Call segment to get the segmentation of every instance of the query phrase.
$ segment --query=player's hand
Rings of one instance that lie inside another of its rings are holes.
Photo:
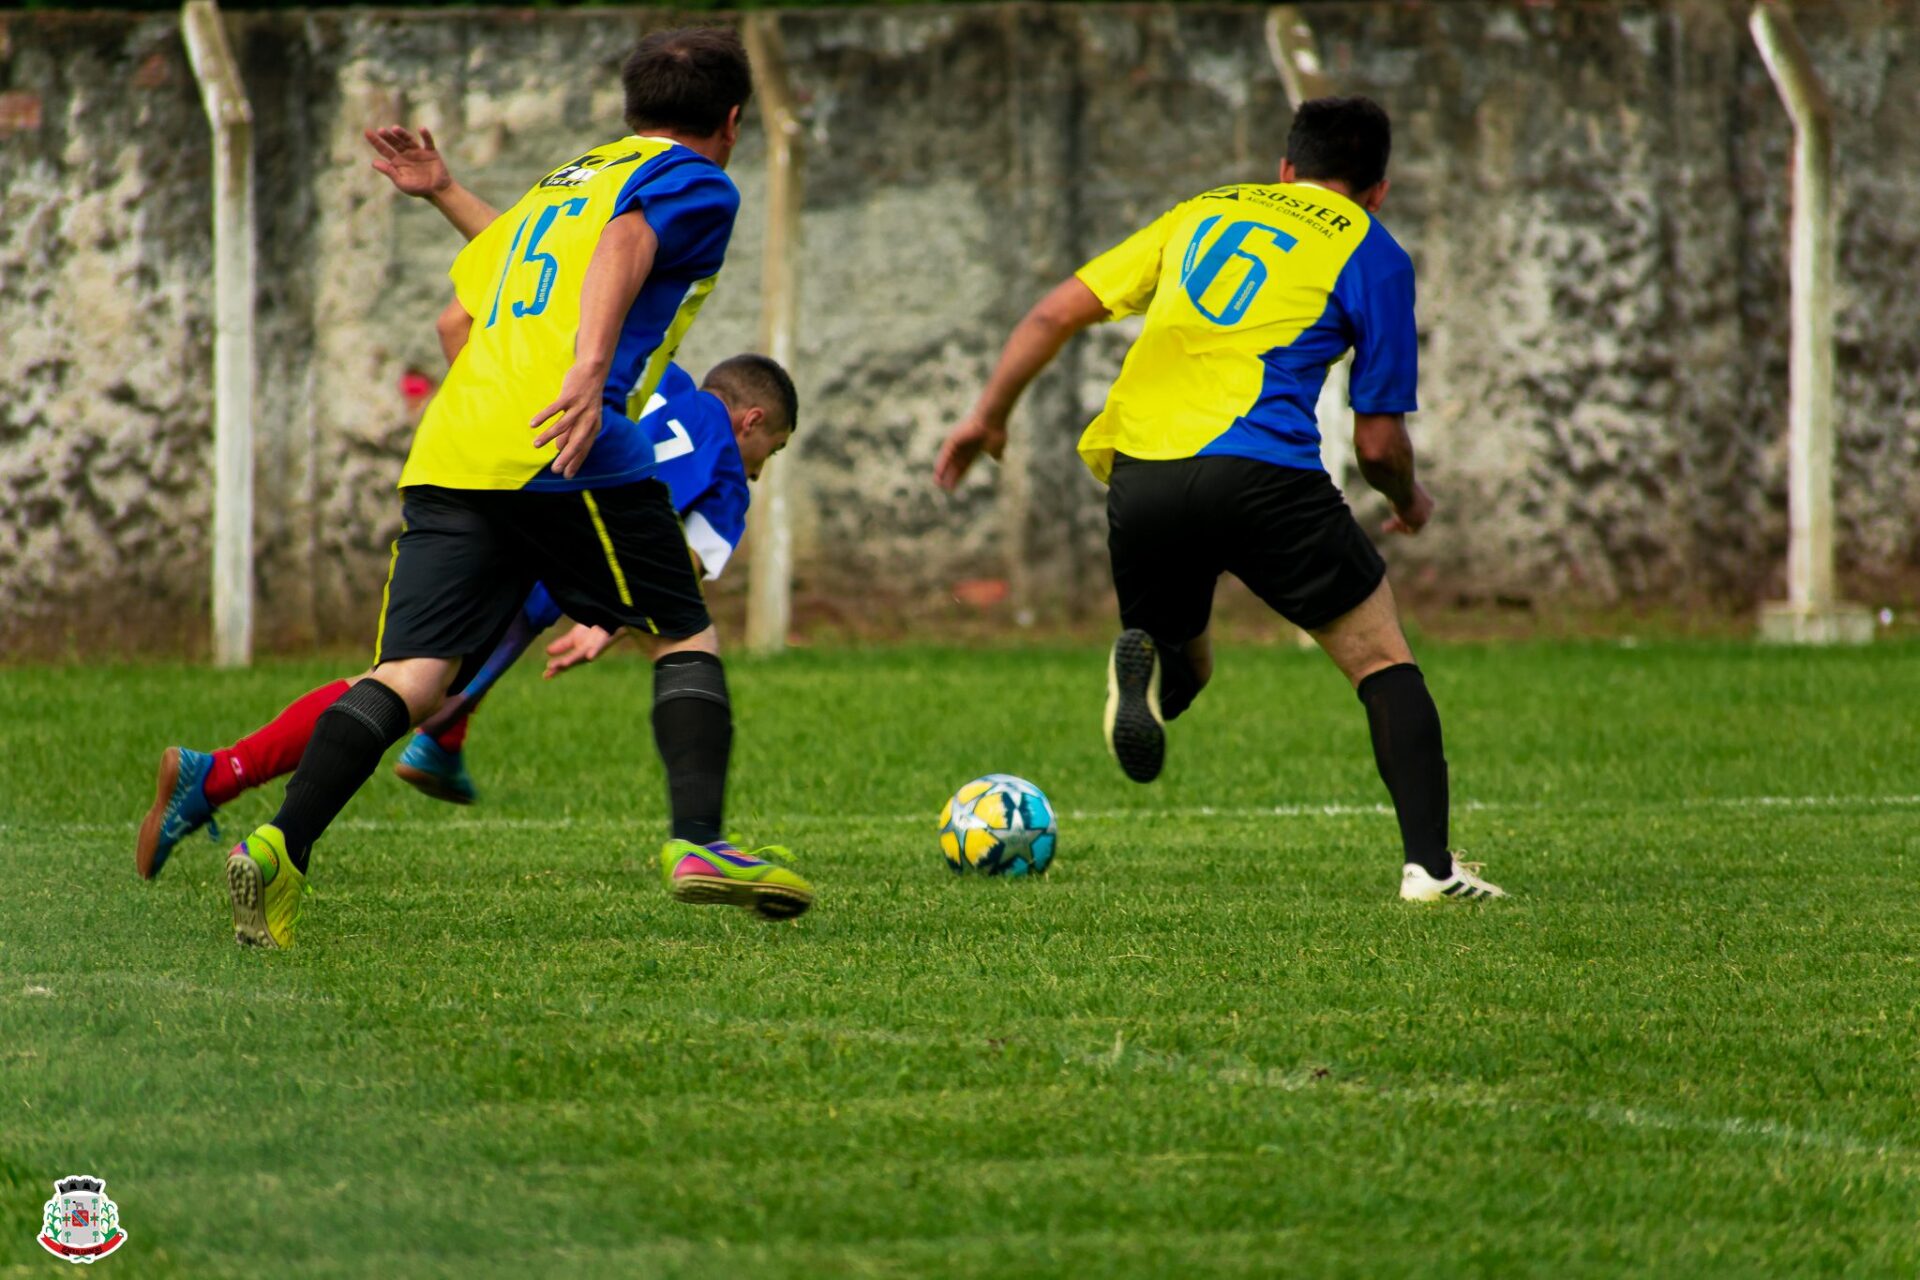
[[[982,451],[997,461],[1003,456],[1008,437],[1005,420],[995,421],[975,411],[959,424],[943,442],[935,464],[935,481],[942,489],[951,490],[958,485]]]
[[[1383,524],[1383,531],[1389,534],[1416,535],[1431,520],[1435,507],[1434,501],[1424,488],[1416,482],[1413,488],[1412,500],[1404,506],[1396,507],[1394,515]]]
[[[603,367],[574,365],[565,376],[559,397],[534,416],[530,424],[534,430],[546,426],[534,440],[536,448],[558,441],[560,451],[551,465],[552,472],[571,479],[578,473],[601,429],[603,400],[607,374]]]
[[[625,630],[609,632],[603,628],[576,623],[565,635],[545,646],[548,659],[543,678],[550,679],[575,666],[593,662],[607,650]]]
[[[372,168],[386,176],[402,194],[417,197],[428,197],[452,187],[452,176],[429,131],[423,127],[418,136],[404,127],[398,125],[365,130],[364,136],[379,158],[372,162]]]

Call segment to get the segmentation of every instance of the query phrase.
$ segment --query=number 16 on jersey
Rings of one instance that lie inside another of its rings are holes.
[[[1256,221],[1242,220],[1229,223],[1203,252],[1203,245],[1223,216],[1215,214],[1200,223],[1184,254],[1180,278],[1190,301],[1201,314],[1217,325],[1231,326],[1243,318],[1269,277],[1269,265],[1248,244],[1250,237],[1256,247],[1269,240],[1283,252],[1290,251],[1299,241],[1285,231]],[[1207,306],[1204,297],[1226,268],[1235,260],[1245,263],[1245,272],[1223,308],[1216,312]]]

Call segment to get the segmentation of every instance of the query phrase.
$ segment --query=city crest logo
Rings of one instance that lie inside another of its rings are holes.
[[[51,1253],[71,1263],[90,1264],[113,1253],[126,1241],[127,1233],[120,1227],[117,1206],[104,1195],[104,1180],[89,1176],[70,1176],[55,1182],[56,1196],[44,1205],[44,1227],[38,1238],[40,1244]]]

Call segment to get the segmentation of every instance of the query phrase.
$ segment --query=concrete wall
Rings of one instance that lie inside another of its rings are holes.
[[[1564,4],[1307,4],[1336,84],[1379,97],[1396,115],[1395,187],[1385,217],[1420,266],[1425,408],[1414,427],[1443,516],[1426,537],[1391,549],[1401,579],[1451,594],[1753,600],[1774,587],[1784,547],[1786,125],[1735,5],[1705,0]],[[800,368],[804,426],[795,447],[802,594],[812,600],[913,610],[962,577],[1006,575],[1040,614],[1098,606],[1104,591],[1102,497],[1071,452],[1127,345],[1124,325],[1081,340],[1031,393],[1012,460],[947,498],[926,482],[932,450],[981,382],[1006,328],[1040,290],[1177,199],[1221,181],[1270,175],[1290,117],[1261,40],[1261,8],[1184,5],[820,11],[786,16],[782,25],[809,119]],[[172,16],[38,13],[0,16],[0,592],[0,652],[193,648],[204,635],[208,566],[210,224],[207,132]],[[621,131],[615,66],[659,11],[330,11],[231,15],[258,121],[260,201],[260,634],[267,645],[366,638],[399,514],[391,486],[419,408],[400,391],[406,374],[441,372],[432,326],[455,241],[433,211],[398,197],[366,167],[361,127],[397,119],[432,124],[470,185],[504,205],[543,169]],[[1840,548],[1856,579],[1911,566],[1920,388],[1919,10],[1850,0],[1798,8],[1841,109]],[[762,150],[752,132],[733,165],[746,202],[728,273],[684,353],[693,369],[752,344],[757,305]]]

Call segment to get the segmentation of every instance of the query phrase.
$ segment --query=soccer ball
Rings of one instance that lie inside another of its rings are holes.
[[[1053,808],[1045,795],[1030,782],[1009,774],[991,774],[963,785],[941,813],[939,841],[948,865],[957,875],[972,871],[987,875],[1023,876],[1044,874],[1054,857],[1058,836]]]

